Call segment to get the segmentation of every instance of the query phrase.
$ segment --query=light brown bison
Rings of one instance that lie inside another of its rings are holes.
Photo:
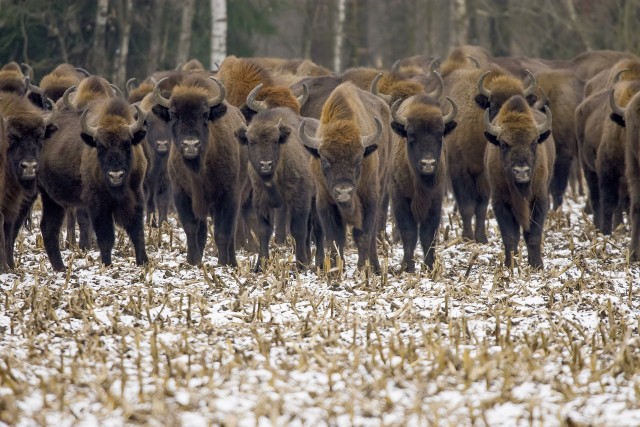
[[[100,252],[102,263],[110,265],[115,238],[114,221],[125,229],[134,247],[136,262],[139,266],[147,262],[143,228],[144,202],[142,183],[146,169],[146,161],[140,143],[145,135],[144,114],[137,106],[137,119],[133,115],[131,106],[122,97],[95,101],[79,116],[76,111],[60,112],[59,124],[60,128],[44,146],[38,183],[40,189],[43,208],[41,227],[46,252],[55,271],[65,270],[59,247],[59,235],[66,208],[86,208],[90,217]]]
[[[398,99],[392,107],[392,128],[402,138],[394,143],[390,190],[392,210],[402,240],[404,252],[401,269],[410,272],[415,271],[414,253],[419,235],[423,250],[425,266],[432,268],[435,260],[434,244],[441,217],[446,177],[445,155],[443,145],[443,137],[458,125],[454,120],[457,110],[455,103],[448,97],[452,108],[450,112],[444,116],[437,99],[425,94],[416,94],[404,100]]]
[[[84,73],[84,70],[80,71],[72,65],[67,63],[64,63],[59,65],[41,79],[40,86],[45,96],[56,102],[62,97],[67,89],[80,83],[83,79],[87,77]]]
[[[546,119],[538,125],[536,118],[540,113],[530,108],[524,97],[518,95],[506,100],[492,124],[489,109],[485,110],[483,122],[487,139],[490,143],[486,150],[485,161],[491,189],[492,206],[501,233],[505,251],[505,265],[512,266],[513,254],[517,254],[521,228],[527,247],[529,264],[535,268],[543,268],[542,249],[542,238],[544,223],[549,207],[549,195],[548,190],[555,158],[555,145],[550,137],[552,121],[550,109],[545,108]]]
[[[387,191],[389,159],[392,141],[392,131],[382,123],[390,123],[390,112],[387,104],[371,93],[358,89],[353,83],[347,82],[337,87],[325,102],[316,136],[309,136],[305,130],[306,121],[302,122],[299,130],[300,138],[312,155],[311,168],[316,184],[316,198],[317,208],[331,252],[332,264],[336,262],[336,250],[343,259],[347,226],[353,225],[353,235],[358,251],[358,268],[364,268],[368,261],[375,272],[381,271],[376,248],[377,219]]]
[[[187,261],[194,265],[201,263],[207,238],[207,216],[212,215],[214,224],[214,238],[219,251],[218,260],[221,265],[237,266],[235,251],[235,236],[242,186],[246,177],[246,149],[242,150],[233,133],[245,123],[239,110],[225,102],[225,86],[216,78],[206,78],[197,73],[185,75],[183,80],[174,87],[168,99],[160,93],[161,79],[154,90],[156,104],[152,111],[170,125],[173,144],[169,159],[169,171],[172,179],[175,205],[184,230],[187,236]]]

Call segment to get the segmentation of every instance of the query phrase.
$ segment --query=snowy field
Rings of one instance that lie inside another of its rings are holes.
[[[435,271],[370,278],[353,270],[357,258],[351,246],[342,278],[290,273],[291,249],[283,246],[272,251],[278,258],[264,275],[249,272],[254,256],[239,250],[239,271],[216,267],[213,247],[207,246],[203,267],[187,266],[184,235],[173,217],[171,227],[146,232],[151,263],[147,268],[136,268],[127,236],[119,229],[113,267],[101,268],[98,252],[63,251],[63,258],[72,267],[65,273],[51,273],[38,228],[22,233],[17,248],[19,267],[14,273],[0,275],[0,425],[117,426],[125,424],[187,426],[632,426],[640,426],[640,269],[627,264],[628,232],[621,228],[609,237],[598,236],[582,210],[584,199],[566,201],[562,211],[548,216],[544,247],[545,271],[533,272],[523,263],[511,271],[501,266],[502,246],[497,226],[490,213],[488,246],[460,241],[461,222],[449,203],[440,231]],[[403,252],[400,243],[387,248],[384,261],[391,269],[397,266]]]

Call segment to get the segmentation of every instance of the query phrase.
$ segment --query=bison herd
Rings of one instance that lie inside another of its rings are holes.
[[[543,269],[543,230],[549,208],[559,209],[570,178],[587,181],[589,211],[598,230],[607,235],[627,218],[631,229],[630,260],[640,261],[640,58],[627,52],[589,51],[567,61],[520,57],[494,57],[478,45],[455,47],[443,61],[424,54],[398,60],[391,69],[353,68],[337,74],[308,60],[227,57],[215,72],[207,70],[195,59],[172,70],[155,72],[139,84],[133,79],[127,83],[127,97],[104,78],[63,63],[34,85],[31,67],[11,62],[0,68],[0,272],[13,269],[15,240],[39,193],[42,205],[41,233],[50,264],[56,272],[66,268],[60,252],[62,226],[66,222],[67,243],[76,244],[76,225],[79,229],[79,248],[87,249],[95,237],[102,263],[110,265],[117,223],[129,235],[138,265],[147,263],[144,232],[145,222],[157,228],[174,208],[187,238],[187,261],[195,266],[203,261],[210,216],[220,265],[236,266],[236,248],[242,246],[258,253],[254,271],[264,269],[272,237],[281,244],[290,233],[295,244],[296,269],[310,268],[314,241],[316,268],[324,268],[326,247],[331,268],[342,264],[349,229],[358,252],[358,268],[381,272],[377,245],[384,237],[389,210],[405,252],[398,270],[414,272],[414,251],[420,239],[426,268],[434,267],[436,238],[446,192],[452,192],[462,220],[462,238],[487,244],[486,217],[490,200],[504,244],[506,266],[512,265],[522,233],[531,267]]]

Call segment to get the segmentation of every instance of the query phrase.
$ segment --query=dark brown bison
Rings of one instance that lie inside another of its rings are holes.
[[[325,102],[333,90],[345,81],[341,77],[337,76],[321,76],[317,77],[310,77],[302,79],[290,87],[294,96],[299,97],[303,95],[305,91],[305,86],[308,93],[306,100],[300,107],[300,114],[304,117],[319,119]]]
[[[248,127],[241,127],[236,133],[239,142],[248,147],[249,161],[249,175],[253,189],[253,204],[258,216],[258,235],[260,243],[259,255],[254,269],[258,272],[269,256],[269,241],[273,233],[276,210],[280,210],[283,217],[289,219],[289,227],[295,242],[295,251],[298,268],[305,268],[309,265],[311,256],[310,239],[311,218],[315,193],[315,184],[309,168],[309,155],[300,141],[297,131],[292,135],[292,130],[297,130],[302,120],[300,116],[288,108],[278,107],[262,110],[255,115]],[[317,250],[316,255],[316,266],[321,266],[323,261],[323,237],[321,233],[316,235]]]
[[[148,163],[143,185],[146,203],[147,218],[153,227],[159,227],[164,222],[168,222],[168,214],[172,200],[171,182],[168,170],[168,159],[172,145],[170,128],[167,123],[155,114],[152,109],[155,104],[155,98],[152,92],[145,96],[140,104],[140,108],[146,113],[146,135],[142,144],[143,150]]]
[[[0,231],[0,271],[5,271],[9,268],[14,268],[14,247],[17,234],[27,215],[31,204],[37,195],[36,179],[40,155],[44,140],[50,136],[56,129],[54,122],[56,115],[56,108],[52,101],[48,101],[54,110],[48,112],[44,112],[36,107],[25,97],[14,93],[0,92],[0,223],[3,227]]]
[[[448,98],[452,108],[450,113],[444,116],[437,100],[426,94],[420,94],[395,102],[392,108],[392,128],[402,139],[395,142],[393,149],[393,158],[390,187],[392,211],[402,240],[404,252],[401,269],[410,272],[415,271],[414,253],[419,235],[424,255],[424,264],[432,269],[435,259],[434,243],[442,212],[442,201],[445,191],[446,171],[443,139],[457,124],[454,120],[457,108],[454,102]]]
[[[174,202],[187,239],[187,261],[193,265],[201,263],[207,238],[207,216],[212,215],[214,224],[214,238],[219,251],[218,260],[221,265],[237,266],[235,251],[235,234],[243,182],[246,177],[246,149],[242,150],[233,133],[245,123],[239,110],[225,102],[225,86],[216,78],[206,78],[198,74],[190,74],[174,87],[169,98],[164,97],[160,91],[161,79],[154,90],[156,104],[152,111],[169,124],[173,143],[169,161],[169,171],[173,182]]]
[[[610,97],[613,118],[615,122],[625,127],[625,173],[630,201],[630,212],[631,240],[629,248],[629,254],[631,263],[640,261],[640,92],[636,92],[628,101],[625,106],[619,105],[612,91]]]
[[[79,112],[88,107],[89,103],[96,100],[114,97],[122,97],[122,94],[118,88],[110,83],[104,78],[97,76],[91,76],[84,79],[76,86],[69,87],[64,93],[62,99],[58,101],[58,106],[61,111],[68,110]]]
[[[390,108],[375,95],[359,89],[349,81],[335,88],[325,103],[315,137],[308,135],[305,130],[306,121],[302,122],[299,129],[300,138],[313,156],[311,160],[311,170],[316,183],[316,198],[317,208],[331,252],[332,264],[336,263],[336,249],[343,259],[347,225],[353,225],[353,235],[358,251],[358,268],[364,268],[368,261],[375,272],[381,271],[376,248],[376,235],[379,213],[387,192],[389,159],[392,141],[392,132],[382,123],[390,123]]]
[[[505,251],[505,265],[512,266],[513,255],[517,254],[521,228],[527,247],[529,264],[535,268],[543,268],[542,249],[542,238],[544,223],[549,207],[549,195],[548,190],[555,158],[554,140],[550,138],[552,121],[550,110],[546,106],[544,122],[538,124],[536,118],[542,114],[530,108],[524,97],[518,95],[509,99],[501,108],[492,124],[489,109],[485,110],[484,119],[485,136],[490,143],[486,152],[485,159],[491,190],[492,207],[501,233]]]
[[[44,146],[39,175],[39,184],[43,209],[41,227],[45,248],[53,268],[57,271],[65,270],[59,247],[59,235],[66,208],[82,207],[87,209],[93,227],[103,263],[109,266],[115,240],[114,221],[125,229],[134,247],[137,265],[147,263],[143,228],[144,202],[142,184],[146,169],[146,161],[140,143],[145,136],[144,113],[137,107],[137,120],[133,116],[132,108],[122,97],[95,101],[80,116],[74,111],[60,112],[59,129]]]
[[[9,62],[0,68],[0,92],[7,93],[14,93],[20,95],[26,95],[28,88],[25,82],[25,77],[30,77],[24,75],[20,66],[20,65],[15,62]]]
[[[59,65],[41,79],[40,84],[40,88],[42,89],[44,96],[56,101],[60,99],[68,88],[78,85],[83,79],[87,77],[84,73],[84,70],[80,71],[72,65],[67,63],[64,63]]]

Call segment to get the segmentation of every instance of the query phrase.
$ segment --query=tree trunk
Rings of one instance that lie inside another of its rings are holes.
[[[195,12],[195,0],[185,0],[183,3],[183,11],[181,23],[178,48],[176,56],[176,66],[183,65],[189,59],[190,51],[192,28],[193,19]]]
[[[451,2],[452,10],[451,17],[454,30],[453,33],[453,38],[452,42],[453,46],[460,46],[468,42],[469,22],[467,14],[466,4],[466,0],[455,0]]]
[[[213,70],[217,69],[226,56],[227,22],[227,9],[226,0],[210,0],[211,24],[211,50],[210,69]]]
[[[508,20],[509,2],[508,0],[493,0],[493,4],[495,7],[494,15],[490,18],[489,39],[491,42],[494,56],[509,56],[511,53],[511,41],[509,24]]]
[[[338,11],[336,25],[334,44],[333,67],[335,72],[342,72],[342,59],[344,36],[344,25],[346,13],[346,0],[337,0]]]
[[[94,35],[91,51],[92,55],[91,65],[93,69],[89,71],[95,74],[102,75],[106,75],[106,61],[108,57],[106,50],[106,28],[108,13],[109,0],[98,0],[97,12]]]
[[[133,4],[133,0],[122,0],[119,2],[118,15],[118,21],[120,33],[119,48],[118,46],[114,71],[113,83],[119,87],[124,88],[127,77],[127,61],[129,50],[129,45],[131,30],[131,23]]]
[[[165,0],[154,0],[152,3],[152,11],[149,33],[149,48],[147,60],[146,73],[147,76],[158,70],[159,60],[161,53],[161,49],[163,17],[165,8]]]

